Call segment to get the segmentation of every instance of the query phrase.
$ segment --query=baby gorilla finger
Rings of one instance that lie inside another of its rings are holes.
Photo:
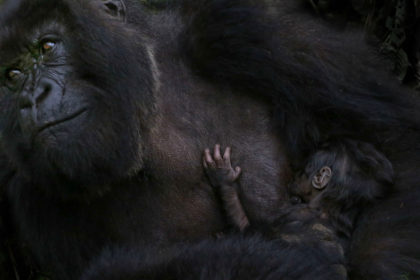
[[[231,166],[230,156],[231,154],[231,149],[230,147],[226,147],[223,157],[224,161],[226,165]]]
[[[222,167],[224,166],[224,162],[222,156],[221,158],[220,145],[218,144],[217,143],[214,147],[214,159],[216,163],[217,167]]]
[[[235,166],[234,175],[233,181],[234,180],[238,179],[239,175],[240,177],[241,171],[241,169],[238,165],[236,168]]]
[[[204,156],[204,160],[202,161],[206,163],[205,167],[208,168],[208,167],[212,168],[216,168],[216,164],[213,159],[211,155],[210,151],[207,147],[205,150]]]

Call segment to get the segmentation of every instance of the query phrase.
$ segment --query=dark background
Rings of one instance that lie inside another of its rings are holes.
[[[367,40],[383,55],[387,57],[393,65],[395,75],[404,83],[420,91],[420,0],[295,0],[305,2],[310,11],[329,22],[333,28],[338,28],[343,30],[356,29],[361,29],[365,31]],[[161,9],[177,0],[138,0],[143,2],[152,9]],[[276,0],[266,0],[269,1],[278,1]]]
[[[375,46],[380,53],[388,57],[393,63],[395,73],[401,81],[419,90],[420,86],[420,0],[306,0],[314,11],[324,18],[340,28],[350,28],[355,27],[364,29],[368,38]]]

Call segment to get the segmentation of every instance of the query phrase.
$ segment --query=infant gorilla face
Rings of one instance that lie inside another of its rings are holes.
[[[310,172],[309,170],[305,170],[304,172],[297,175],[293,183],[289,187],[289,192],[292,198],[292,202],[298,202],[299,199],[306,203],[310,201],[326,188],[332,177],[332,172],[331,167],[325,166],[314,172]]]

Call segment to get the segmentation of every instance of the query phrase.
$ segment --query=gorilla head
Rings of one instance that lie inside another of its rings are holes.
[[[51,191],[52,183],[83,182],[83,187],[90,184],[100,184],[108,180],[136,172],[142,165],[142,145],[139,118],[146,121],[153,106],[151,91],[153,80],[151,72],[151,58],[143,38],[128,27],[120,28],[125,20],[121,1],[97,1],[88,6],[84,1],[57,1],[39,0],[14,2],[5,8],[0,25],[8,27],[0,29],[0,72],[0,107],[4,109],[1,124],[1,130],[5,145],[4,149],[13,163],[42,185],[46,183]]]

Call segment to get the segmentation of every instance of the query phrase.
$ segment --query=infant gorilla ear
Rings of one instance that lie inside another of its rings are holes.
[[[332,171],[330,167],[326,166],[324,166],[315,174],[311,181],[312,186],[316,189],[321,190],[325,188],[331,179],[332,175]]]
[[[354,140],[347,139],[343,140],[325,143],[310,159],[306,168],[306,172],[312,174],[312,187],[318,190],[324,190],[322,193],[322,200],[339,203],[348,207],[352,207],[356,204],[370,202],[377,198],[382,196],[389,190],[393,183],[394,174],[392,165],[388,159],[371,144]]]

